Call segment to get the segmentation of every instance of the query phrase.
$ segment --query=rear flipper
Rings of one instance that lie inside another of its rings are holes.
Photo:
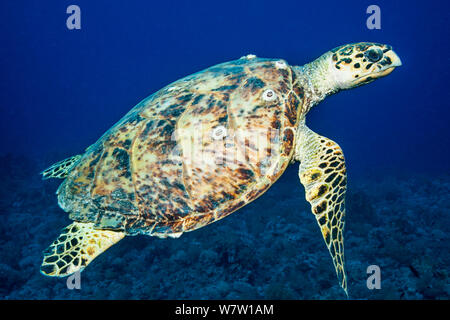
[[[56,178],[65,178],[73,167],[77,164],[82,155],[76,155],[58,162],[54,164],[42,172],[41,173],[43,177],[42,176],[43,179]]]
[[[44,252],[44,257],[40,272],[47,276],[64,277],[78,271],[82,271],[91,261],[108,248],[122,239],[126,233],[107,230],[98,230],[93,228],[93,223],[85,223],[75,222],[63,229],[60,235]]]

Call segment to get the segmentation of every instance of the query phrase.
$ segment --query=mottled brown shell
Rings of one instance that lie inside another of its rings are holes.
[[[175,82],[142,101],[86,151],[78,165],[73,169],[58,191],[59,205],[70,214],[70,218],[77,221],[94,222],[97,228],[123,230],[128,234],[146,234],[164,237],[199,228],[224,217],[255,199],[267,190],[285,170],[292,157],[294,147],[295,131],[302,104],[301,88],[293,88],[294,76],[291,69],[284,61],[254,58],[250,56],[218,65]]]

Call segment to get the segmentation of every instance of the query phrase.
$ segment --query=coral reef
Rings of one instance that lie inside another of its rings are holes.
[[[81,275],[81,290],[68,290],[65,279],[43,277],[38,271],[42,257],[41,253],[70,221],[65,213],[58,207],[54,193],[60,181],[42,181],[37,174],[42,164],[48,160],[32,160],[26,157],[9,155],[0,157],[0,170],[2,174],[0,185],[0,298],[5,299],[346,299],[345,295],[339,287],[330,258],[304,196],[303,187],[299,184],[295,165],[261,198],[221,221],[176,239],[162,239],[140,236],[126,238],[96,259]],[[450,299],[449,273],[450,176],[423,176],[408,177],[379,175],[350,180],[347,198],[346,255],[350,299]],[[378,265],[381,269],[381,289],[369,290],[366,285],[367,275],[366,270],[369,265]]]

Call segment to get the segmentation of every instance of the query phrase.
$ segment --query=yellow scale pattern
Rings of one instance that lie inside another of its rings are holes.
[[[96,230],[93,223],[82,223],[74,222],[62,230],[59,236],[44,252],[44,259],[41,268],[41,273],[48,276],[64,277],[78,271],[81,271],[96,257],[111,246],[121,240],[125,235],[125,233],[106,230]]]
[[[76,155],[58,162],[53,165],[42,172],[41,172],[43,180],[44,179],[54,178],[58,178],[62,179],[65,178],[70,171],[82,156],[83,155]]]
[[[331,140],[315,133],[305,126],[303,122],[299,127],[299,141],[296,152],[296,159],[301,162],[299,169],[299,178],[305,189],[306,200],[311,204],[312,211],[315,216],[326,244],[332,257],[335,268],[340,285],[347,294],[347,284],[344,257],[344,242],[343,233],[345,218],[345,209],[346,173],[344,154],[338,144]]]

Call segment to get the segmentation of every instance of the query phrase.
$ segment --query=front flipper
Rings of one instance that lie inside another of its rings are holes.
[[[76,155],[58,162],[54,164],[42,172],[41,171],[42,177],[43,179],[56,178],[65,178],[70,171],[78,162],[78,160],[83,156],[81,155]]]
[[[44,252],[44,258],[41,267],[41,273],[48,276],[64,277],[78,271],[82,271],[92,260],[111,246],[121,240],[126,234],[121,232],[106,230],[98,230],[93,228],[94,223],[85,223],[75,222],[63,229],[60,235]]]
[[[343,235],[345,212],[346,170],[344,156],[340,147],[333,141],[317,134],[312,131],[303,123],[299,128],[299,134],[296,151],[296,160],[300,161],[299,174],[300,180],[304,187],[307,201],[310,202],[312,211],[317,220],[326,244],[332,257],[339,283],[347,295],[347,287],[346,274],[344,266],[344,250]]]

